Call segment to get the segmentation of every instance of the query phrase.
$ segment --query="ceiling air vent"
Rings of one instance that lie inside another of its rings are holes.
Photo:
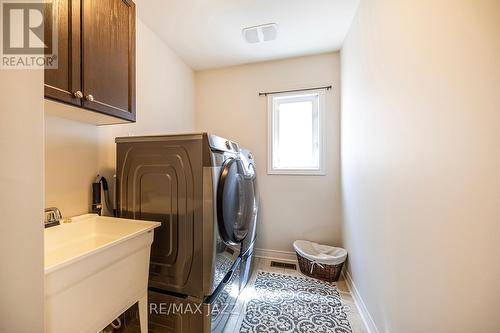
[[[277,38],[278,28],[276,23],[270,23],[272,24],[267,24],[251,27],[246,28],[242,30],[244,38],[247,42],[252,44],[257,43],[275,40]]]

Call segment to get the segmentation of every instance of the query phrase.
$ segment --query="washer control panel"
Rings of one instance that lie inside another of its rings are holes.
[[[212,134],[208,134],[208,138],[209,144],[212,150],[216,150],[226,152],[239,153],[240,149],[238,144],[230,140],[225,139]]]

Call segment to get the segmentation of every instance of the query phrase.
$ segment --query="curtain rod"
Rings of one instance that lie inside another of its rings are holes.
[[[293,92],[307,91],[324,89],[328,90],[332,89],[332,88],[331,84],[330,86],[326,86],[311,88],[301,89],[287,90],[281,91],[265,92],[261,92],[260,91],[259,96],[266,96],[274,94],[284,93]]]

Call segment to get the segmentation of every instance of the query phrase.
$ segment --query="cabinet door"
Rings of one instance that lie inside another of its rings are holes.
[[[83,92],[85,96],[83,102],[85,108],[135,122],[135,5],[132,0],[82,0],[82,32]]]
[[[53,0],[53,4],[55,12],[55,21],[57,22],[58,40],[58,65],[57,69],[45,69],[45,97],[74,105],[81,106],[81,99],[75,97],[75,93],[81,90],[81,56],[80,19],[81,15],[80,6],[80,0]],[[51,29],[51,25],[46,25],[46,29]],[[49,30],[44,33],[51,33]]]

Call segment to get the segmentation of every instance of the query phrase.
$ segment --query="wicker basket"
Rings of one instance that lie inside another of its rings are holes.
[[[300,269],[302,273],[308,276],[329,282],[336,282],[339,278],[343,267],[343,263],[337,265],[333,265],[321,264],[314,263],[310,260],[301,256],[300,254],[296,252],[297,257]]]

